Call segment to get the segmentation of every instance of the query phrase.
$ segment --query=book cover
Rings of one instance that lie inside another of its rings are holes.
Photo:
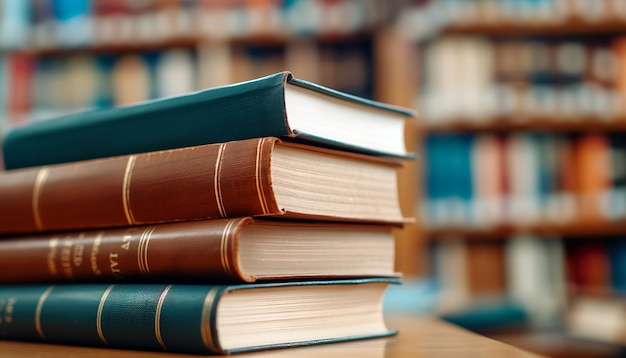
[[[111,73],[111,89],[113,94],[114,104],[117,106],[126,106],[146,101],[152,98],[153,79],[151,75],[151,69],[147,61],[146,56],[142,56],[137,54],[128,54],[118,59],[113,66]],[[110,125],[102,123],[98,125],[100,129],[93,129],[91,134],[85,133],[86,137],[80,135],[76,139],[81,146],[87,145],[85,139],[94,135],[99,136],[108,134],[108,143],[101,142],[96,145],[102,146],[100,150],[110,151],[113,155],[118,154],[122,154],[120,149],[111,147],[112,134],[115,133],[113,128],[109,129]],[[46,142],[55,138],[66,136],[63,132],[70,130],[71,124],[66,128],[49,129],[46,133],[42,132],[38,136],[45,136]],[[58,160],[54,162],[47,162],[45,158],[38,157],[31,159],[39,164],[50,164],[58,162],[63,162],[65,160]],[[156,129],[151,125],[157,125],[157,123],[149,124],[145,123],[147,131],[151,132]],[[124,143],[132,143],[136,141],[129,138],[117,138]],[[75,160],[90,159],[87,154],[76,157],[71,157]],[[43,122],[51,125],[58,124],[56,119],[52,122]],[[80,113],[74,116],[65,118],[76,118],[82,116]],[[23,127],[24,130],[36,126],[34,125],[27,127]],[[10,134],[4,139],[10,141]],[[96,151],[99,149],[94,148],[89,151]],[[63,146],[63,148],[70,148],[70,146]],[[125,146],[129,144],[117,144]],[[81,127],[77,122],[75,125]],[[142,152],[146,150],[140,150],[137,152]],[[40,140],[36,143],[43,143]],[[96,157],[90,154],[89,157]],[[90,113],[99,113],[97,112],[87,112]],[[10,150],[10,147],[4,150]],[[88,121],[85,117],[84,120]]]
[[[566,263],[568,271],[568,280],[573,292],[579,294],[602,295],[606,295],[612,292],[610,256],[607,244],[598,240],[574,240],[570,243],[566,243]]]
[[[609,262],[609,266],[611,286],[615,295],[622,296],[626,293],[626,241],[622,236],[621,238],[607,239]]]
[[[0,128],[4,127],[7,115],[7,102],[6,98],[8,93],[7,92],[9,85],[10,78],[9,77],[8,65],[7,60],[4,55],[0,55]]]
[[[20,53],[16,52],[7,56],[7,63],[8,67],[7,71],[9,75],[9,85],[7,89],[7,104],[10,123],[16,124],[23,121],[27,118],[32,107],[31,99],[33,82],[34,68],[34,57],[26,53]]]
[[[577,165],[577,169],[575,173],[577,177],[580,214],[580,219],[589,222],[599,222],[605,220],[610,217],[610,203],[608,199],[611,187],[611,151],[609,138],[604,135],[595,133],[590,133],[579,138],[576,143]]]
[[[544,238],[521,234],[508,238],[506,245],[507,292],[509,298],[524,308],[528,316],[530,325],[536,329],[554,329],[560,320],[566,306],[566,294],[565,265],[562,241],[557,238]]]
[[[618,133],[617,134],[610,136],[610,146],[611,178],[609,199],[610,203],[610,210],[608,210],[609,218],[611,220],[618,220],[626,218],[626,144],[622,135]]]
[[[91,231],[62,232],[40,235],[5,237],[0,241],[0,284],[70,282],[160,282],[184,279],[188,282],[250,282],[271,280],[378,276],[394,276],[394,242],[393,227],[386,225],[365,225],[273,220],[255,220],[249,217],[230,219],[205,220]]]
[[[179,221],[246,216],[280,216],[285,218],[316,219],[335,221],[404,222],[399,203],[398,176],[398,162],[390,160],[286,142],[270,137],[177,149],[10,171],[0,174],[0,234],[36,232],[112,227]]]
[[[539,154],[538,143],[536,135],[530,134],[515,134],[508,139],[506,157],[507,161],[507,174],[509,182],[510,208],[510,218],[515,224],[522,225],[537,223],[541,217],[540,207],[539,166],[540,152]]]
[[[198,72],[196,64],[191,51],[182,49],[171,49],[160,54],[156,62],[155,71],[155,88],[157,97],[166,97],[179,95],[193,91],[197,89],[196,77]]]
[[[7,169],[58,163],[184,147],[267,136],[279,136],[303,138],[320,143],[373,153],[407,156],[404,128],[407,120],[413,113],[409,110],[397,108],[346,94],[295,78],[288,71],[242,83],[195,92],[176,97],[159,99],[135,105],[88,112],[14,128],[6,133],[3,144],[3,153]]]
[[[504,222],[505,214],[505,190],[502,180],[504,170],[503,159],[504,153],[497,137],[491,134],[478,135],[473,144],[471,154],[473,192],[475,193],[473,203],[473,212],[479,226],[484,227],[493,227]]]
[[[17,285],[0,286],[0,312],[3,319],[0,325],[0,335],[3,339],[118,348],[206,354],[211,353],[230,353],[264,349],[308,345],[393,335],[395,331],[389,330],[384,323],[382,309],[383,294],[389,283],[398,283],[397,279],[361,279],[333,281],[310,281],[224,286],[175,284],[171,285],[151,284]]]
[[[504,244],[498,241],[480,240],[482,241],[472,241],[466,243],[466,265],[468,286],[471,295],[474,300],[497,300],[505,297],[508,286]]]

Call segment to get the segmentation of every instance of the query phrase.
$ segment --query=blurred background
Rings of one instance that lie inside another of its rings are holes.
[[[435,314],[448,321],[532,351],[555,357],[621,356],[626,352],[626,300],[626,205],[626,0],[236,0],[0,0],[0,122],[3,129],[78,111],[123,105],[241,81],[288,69],[300,78],[356,95],[418,109],[419,120],[408,129],[409,142],[419,154],[417,162],[406,166],[401,183],[404,211],[418,220],[398,235],[397,266],[405,275],[405,284],[390,291],[386,309],[394,312]]]

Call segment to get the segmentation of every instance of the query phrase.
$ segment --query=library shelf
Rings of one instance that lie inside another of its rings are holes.
[[[479,121],[460,118],[447,121],[443,124],[432,124],[423,126],[420,130],[427,134],[466,133],[480,133],[484,132],[505,133],[513,133],[527,131],[557,133],[598,132],[622,132],[626,131],[626,117],[621,117],[609,119],[585,116],[586,117],[568,118],[563,116],[543,117],[538,116],[526,117],[503,116],[501,117],[495,117],[488,120]]]
[[[452,239],[475,240],[486,240],[507,239],[518,234],[525,234],[539,236],[562,238],[569,238],[573,237],[580,238],[611,237],[622,236],[626,236],[626,221],[622,220],[621,221],[607,222],[593,221],[587,222],[578,220],[574,223],[566,224],[542,224],[522,226],[523,225],[500,225],[488,228],[475,228],[451,227],[426,229],[424,233],[429,240],[445,240]]]
[[[362,31],[357,33],[336,33],[314,34],[307,36],[302,36],[295,34],[256,34],[248,36],[222,38],[202,35],[173,37],[155,40],[111,42],[84,46],[65,47],[61,46],[47,47],[27,47],[8,50],[0,48],[0,53],[23,53],[38,57],[62,57],[78,53],[99,54],[116,54],[150,52],[160,52],[166,49],[178,48],[193,49],[201,45],[222,44],[227,44],[234,47],[283,47],[295,42],[310,41],[322,45],[329,45],[347,43],[360,43],[372,40],[372,31]]]
[[[546,22],[516,21],[512,19],[514,21],[506,22],[487,22],[460,24],[455,24],[445,27],[442,32],[443,35],[474,35],[494,37],[521,36],[538,36],[542,37],[553,36],[601,35],[619,34],[626,32],[626,21],[621,21],[616,19],[597,21],[586,21],[582,19],[568,19],[561,21]]]

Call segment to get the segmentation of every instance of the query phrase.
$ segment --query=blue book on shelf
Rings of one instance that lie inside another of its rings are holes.
[[[435,135],[429,136],[426,140],[426,155],[424,156],[426,163],[425,167],[427,208],[428,217],[432,225],[440,224],[444,218],[440,215],[441,211],[439,209],[448,195],[447,192],[450,186],[449,180],[450,176],[446,172],[446,165],[444,148],[446,143],[444,136]]]
[[[539,202],[542,207],[545,207],[551,195],[557,191],[557,175],[556,170],[558,169],[556,160],[555,145],[553,137],[541,134],[537,134],[532,137],[535,142],[534,150],[534,154],[537,158],[538,164],[538,168],[537,172],[538,178],[538,185],[537,189]]]
[[[626,238],[619,238],[609,242],[609,254],[611,278],[611,283],[614,290],[621,296],[626,296]]]
[[[447,143],[444,147],[446,152],[445,156],[442,160],[442,165],[449,166],[446,175],[449,181],[448,192],[448,197],[450,201],[451,218],[454,223],[459,223],[463,225],[469,224],[471,220],[471,206],[473,198],[472,167],[471,156],[474,136],[466,134],[453,134],[446,138]]]

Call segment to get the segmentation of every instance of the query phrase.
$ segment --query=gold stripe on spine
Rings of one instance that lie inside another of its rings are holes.
[[[137,252],[137,257],[139,269],[142,274],[150,274],[150,271],[148,263],[148,246],[151,236],[156,229],[156,226],[152,226],[147,228],[142,234],[139,240]]]
[[[105,338],[102,329],[102,313],[106,299],[114,287],[116,285],[110,285],[105,291],[102,296],[99,303],[96,320],[97,332],[99,337],[104,344],[108,345],[108,343]]]
[[[32,200],[32,208],[33,216],[37,231],[38,230],[43,230],[43,226],[40,214],[39,206],[39,202],[43,186],[46,180],[49,175],[49,169],[46,167],[42,167],[39,171],[36,178],[34,185]]]
[[[35,316],[35,326],[38,333],[41,338],[45,340],[45,338],[41,325],[41,314],[44,302],[50,294],[54,288],[56,286],[52,285],[51,285],[43,292],[39,299],[36,307]]]
[[[258,141],[256,157],[256,161],[255,166],[256,164],[255,172],[256,186],[258,198],[261,205],[262,210],[263,214],[268,214],[267,204],[264,192],[264,188],[262,184],[262,161],[261,163],[262,150],[264,147],[265,142],[267,138],[263,138]]]
[[[136,159],[136,155],[131,155],[128,160],[127,165],[125,171],[123,183],[123,203],[125,215],[127,220],[128,224],[132,225],[136,223],[130,206],[130,188],[132,173]]]
[[[233,274],[230,266],[228,245],[230,238],[231,234],[231,230],[233,226],[236,222],[236,220],[230,220],[226,225],[223,232],[221,237],[220,248],[220,252],[222,267],[227,274],[232,276]]]
[[[214,286],[207,294],[204,301],[203,306],[201,320],[201,334],[203,342],[205,346],[209,351],[214,352],[219,352],[218,347],[215,342],[211,331],[212,319],[211,315],[215,299],[216,299],[218,288]]]
[[[160,323],[162,307],[165,300],[166,296],[173,285],[168,285],[161,294],[158,301],[156,309],[155,320],[155,335],[157,340],[162,348],[166,351],[168,350],[166,346],[163,341],[161,334],[161,327]]]
[[[226,214],[223,202],[221,190],[220,178],[223,156],[224,150],[225,152],[226,143],[222,143],[219,148],[215,166],[214,183],[214,187],[217,205],[221,217],[224,218],[226,217]]]

